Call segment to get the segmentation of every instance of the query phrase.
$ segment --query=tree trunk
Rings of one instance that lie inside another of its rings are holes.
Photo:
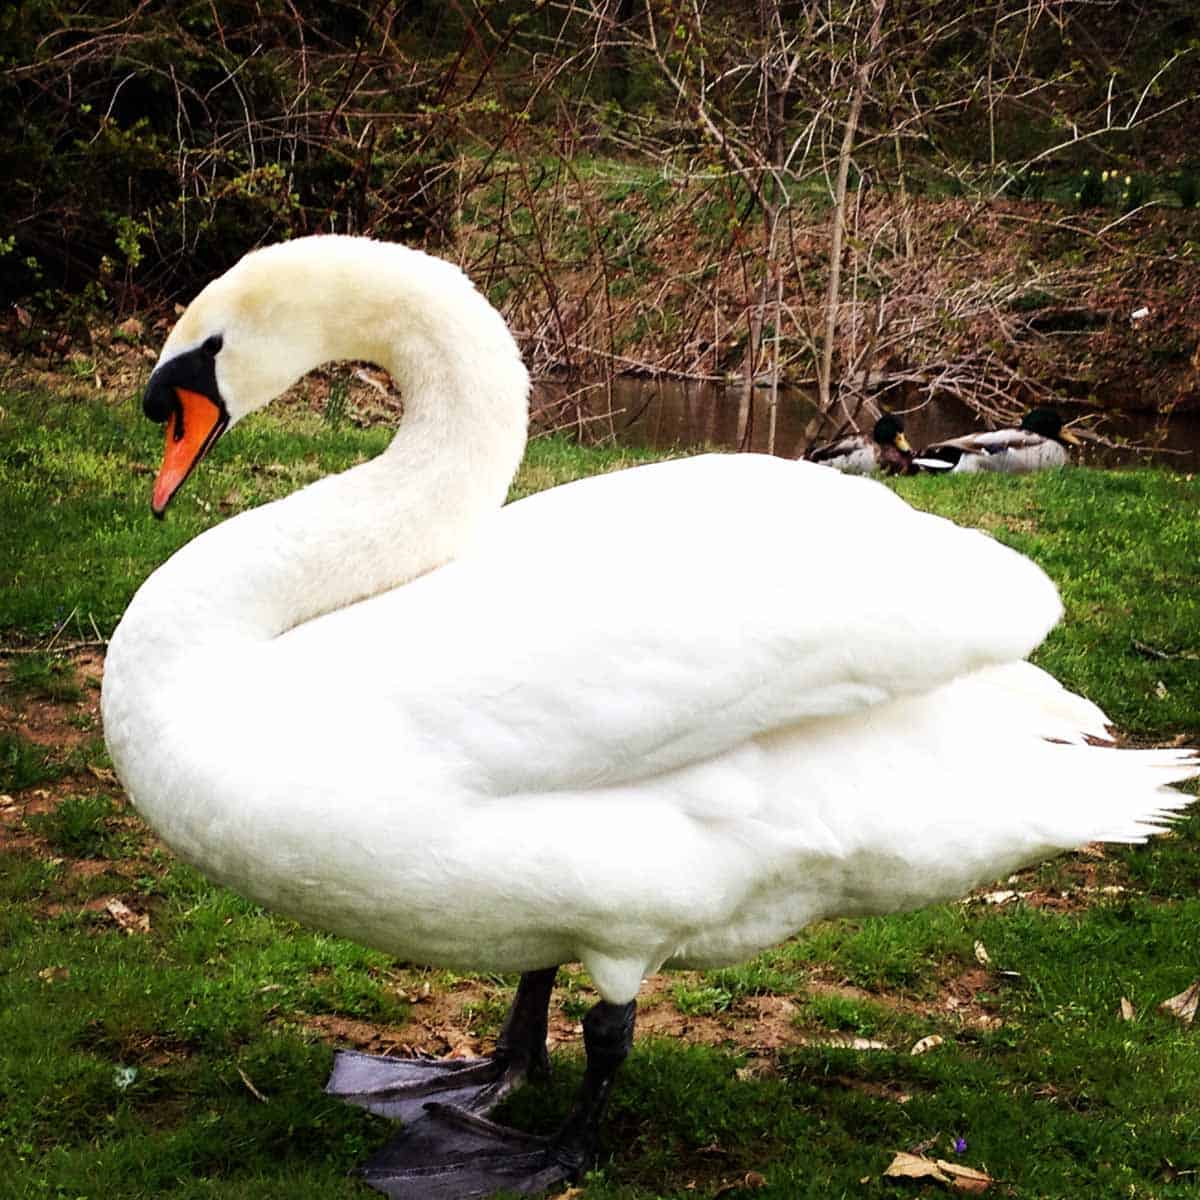
[[[856,69],[838,162],[838,171],[835,185],[830,244],[830,270],[826,304],[824,340],[818,374],[819,403],[824,411],[829,412],[833,406],[832,366],[834,343],[837,331],[841,278],[841,268],[848,176],[859,119],[873,68],[878,58],[882,21],[886,0],[872,0],[873,17],[865,53]],[[851,414],[846,410],[845,415],[848,420]]]

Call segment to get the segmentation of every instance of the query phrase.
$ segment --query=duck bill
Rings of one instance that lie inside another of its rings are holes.
[[[902,432],[897,434],[894,443],[899,450],[906,453],[912,453],[912,447],[905,434]]]
[[[1060,439],[1064,442],[1073,446],[1081,446],[1083,443],[1079,437],[1069,429],[1064,428],[1060,432]]]
[[[228,425],[228,417],[223,406],[203,394],[183,388],[174,388],[176,401],[166,421],[164,458],[155,482],[151,503],[153,515],[161,518],[174,495]]]

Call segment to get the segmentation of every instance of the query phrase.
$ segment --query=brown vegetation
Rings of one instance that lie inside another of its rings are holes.
[[[1181,0],[1146,8],[1111,0],[994,0],[967,8],[941,0],[900,7],[877,0],[544,3],[321,5],[282,1],[218,7],[99,4],[64,19],[58,6],[35,2],[5,19],[13,47],[0,76],[0,168],[11,182],[0,204],[0,286],[10,339],[20,351],[56,347],[98,307],[125,313],[189,294],[256,244],[311,232],[351,232],[415,242],[458,259],[512,319],[535,371],[602,380],[629,370],[745,381],[746,386],[811,383],[831,428],[862,422],[895,387],[912,396],[954,395],[997,421],[1038,399],[1169,408],[1196,402],[1197,343],[1192,282],[1200,176],[1186,133],[1195,115],[1194,12]]]

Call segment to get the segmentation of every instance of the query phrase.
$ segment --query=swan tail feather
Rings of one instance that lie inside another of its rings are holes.
[[[1087,774],[1080,773],[1081,779],[1090,778],[1092,782],[1087,814],[1080,822],[1079,833],[1083,835],[1077,844],[1096,841],[1137,845],[1170,829],[1197,800],[1196,796],[1173,787],[1200,776],[1200,754],[1195,750],[1134,749],[1085,745],[1062,749],[1089,757]]]

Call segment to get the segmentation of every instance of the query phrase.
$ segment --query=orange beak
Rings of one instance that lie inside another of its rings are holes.
[[[153,514],[160,518],[174,495],[227,426],[228,418],[223,408],[203,394],[182,388],[175,388],[177,404],[167,419],[163,461],[155,483],[151,504]]]

